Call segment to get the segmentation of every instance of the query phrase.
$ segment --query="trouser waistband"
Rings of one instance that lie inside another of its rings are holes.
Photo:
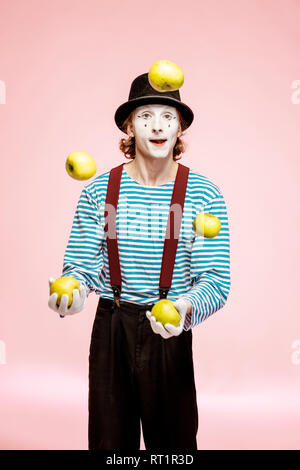
[[[150,304],[132,303],[134,302],[124,301],[120,300],[120,308],[124,307],[129,309],[133,311],[150,310],[150,312],[152,308],[155,304],[154,303]],[[99,306],[110,308],[114,307],[114,301],[106,298],[100,297],[99,302]]]

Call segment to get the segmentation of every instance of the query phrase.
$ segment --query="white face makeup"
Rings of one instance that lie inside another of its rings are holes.
[[[173,153],[173,148],[180,133],[179,122],[179,116],[175,107],[159,104],[149,104],[136,108],[133,121],[134,132],[137,152],[140,152],[145,155],[150,155],[157,158],[164,158]],[[151,141],[157,139],[164,139],[164,143],[156,143]]]

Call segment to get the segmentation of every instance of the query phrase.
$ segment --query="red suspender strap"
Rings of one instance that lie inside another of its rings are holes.
[[[189,172],[189,168],[179,163],[178,162],[178,167],[175,181],[173,191],[170,208],[166,231],[160,276],[159,289],[159,299],[166,298],[169,290],[171,286],[173,273],[180,230],[183,211],[188,178]]]
[[[120,264],[118,248],[116,226],[116,217],[122,171],[124,163],[112,169],[111,169],[108,182],[105,207],[105,220],[107,220],[104,229],[106,236],[108,255],[110,275],[110,281],[114,295],[114,299],[119,308],[119,301],[121,294],[122,281],[121,276]],[[107,229],[109,224],[109,230]]]
[[[170,208],[166,231],[162,261],[159,288],[159,294],[160,298],[166,298],[171,285],[178,242],[184,205],[187,184],[189,172],[189,168],[179,163],[174,185]],[[120,306],[119,301],[121,294],[122,283],[116,229],[116,217],[122,172],[124,163],[112,169],[111,169],[108,182],[105,207],[105,220],[107,220],[104,230],[106,237],[108,253],[110,276],[110,280],[114,295],[114,299],[117,305]],[[108,223],[110,227],[108,231]]]

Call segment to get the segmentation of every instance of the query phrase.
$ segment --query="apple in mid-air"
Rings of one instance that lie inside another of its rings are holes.
[[[197,233],[195,234],[203,236],[206,238],[214,238],[220,231],[221,227],[221,223],[218,217],[212,214],[203,212],[197,215],[193,222],[193,230]]]
[[[181,318],[179,314],[172,301],[171,301],[167,299],[160,299],[152,308],[151,313],[156,319],[158,321],[164,325],[167,323],[169,323],[175,326],[178,326],[180,322]]]
[[[160,92],[173,91],[177,90],[183,85],[184,81],[184,76],[183,72],[179,66],[173,62],[168,60],[159,60],[153,63],[148,73],[148,79],[151,86],[156,90]]]
[[[92,156],[85,152],[81,151],[74,151],[68,155],[66,162],[66,169],[69,175],[73,178],[77,180],[86,180],[92,177],[96,173],[97,169],[96,163]]]
[[[53,282],[51,283],[50,290],[50,295],[54,294],[52,293],[57,293],[57,299],[56,303],[58,307],[60,304],[61,298],[63,294],[67,294],[69,297],[68,307],[70,307],[73,301],[73,290],[76,289],[80,290],[80,284],[78,280],[71,276],[64,276],[57,279]]]

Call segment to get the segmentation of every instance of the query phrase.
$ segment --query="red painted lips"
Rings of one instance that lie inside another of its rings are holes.
[[[166,139],[152,139],[149,141],[155,145],[162,145],[168,140]]]

